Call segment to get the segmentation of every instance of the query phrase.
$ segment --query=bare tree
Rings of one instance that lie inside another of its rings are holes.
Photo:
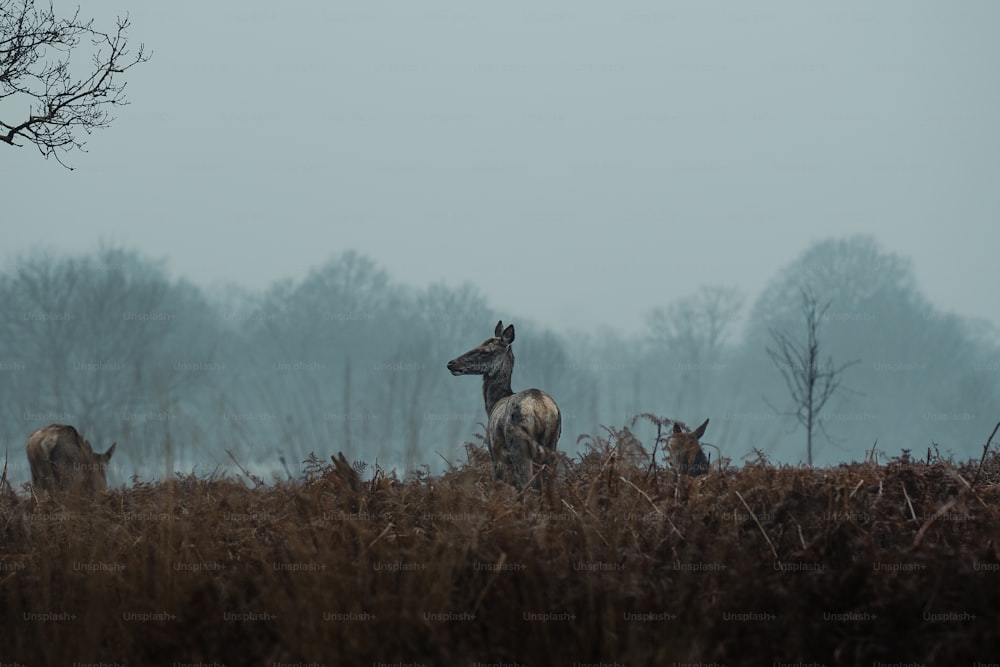
[[[805,343],[797,340],[785,331],[769,330],[776,347],[766,347],[767,352],[784,378],[795,406],[794,415],[807,431],[807,463],[812,466],[813,438],[816,427],[822,428],[820,414],[824,406],[840,385],[842,372],[848,367],[859,362],[854,361],[835,367],[830,356],[823,364],[820,360],[819,326],[831,304],[831,300],[820,306],[812,290],[807,288],[800,291],[802,301],[801,311],[805,318],[806,332]]]
[[[93,20],[81,19],[78,10],[69,18],[57,18],[51,5],[37,8],[34,0],[0,0],[0,138],[1,142],[20,147],[19,140],[34,144],[46,159],[51,156],[68,168],[59,155],[85,146],[79,131],[89,135],[94,129],[108,127],[113,119],[109,113],[109,108],[129,104],[124,96],[125,84],[119,76],[134,66],[150,59],[141,43],[135,55],[130,55],[126,33],[130,25],[128,16],[117,18],[115,30],[103,32],[94,27]],[[91,55],[91,64],[84,70],[70,66],[72,53],[81,51]],[[27,105],[27,111],[15,110],[19,105]],[[90,41],[90,48],[81,47],[81,43]]]

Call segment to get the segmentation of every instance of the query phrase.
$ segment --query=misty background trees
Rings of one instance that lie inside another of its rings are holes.
[[[59,256],[41,251],[15,259],[0,274],[0,434],[8,450],[9,476],[15,484],[30,478],[22,446],[33,429],[55,422],[74,423],[100,449],[120,443],[109,474],[111,483],[163,477],[176,471],[230,469],[229,449],[241,464],[268,478],[296,475],[311,451],[324,458],[336,452],[405,472],[425,466],[434,472],[465,460],[463,442],[474,441],[486,420],[479,380],[451,377],[444,363],[490,336],[498,318],[518,325],[514,388],[542,387],[559,401],[564,420],[560,450],[575,455],[578,435],[628,423],[643,411],[691,423],[713,419],[712,445],[737,464],[756,449],[783,463],[806,461],[806,432],[795,420],[769,407],[791,405],[783,376],[767,352],[771,331],[802,328],[801,293],[807,290],[828,307],[821,320],[823,358],[858,361],[845,380],[853,391],[832,394],[822,413],[827,437],[813,442],[813,461],[819,465],[863,458],[876,439],[886,458],[908,448],[919,456],[933,445],[962,459],[974,456],[1000,415],[1000,336],[986,323],[966,320],[933,308],[915,285],[910,264],[864,236],[818,242],[780,272],[752,303],[733,286],[692,287],[690,296],[673,303],[650,304],[646,331],[627,336],[610,329],[588,332],[546,330],[514,313],[496,313],[473,285],[407,287],[366,257],[348,251],[335,256],[299,282],[282,281],[259,293],[233,287],[209,291],[169,277],[162,263],[123,248],[104,247],[83,255]],[[652,447],[653,437],[640,422],[635,431]]]

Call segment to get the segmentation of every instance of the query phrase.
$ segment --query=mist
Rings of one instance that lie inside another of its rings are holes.
[[[554,396],[564,414],[560,451],[572,457],[586,450],[588,436],[605,435],[605,427],[629,426],[651,450],[656,446],[656,427],[643,413],[692,424],[712,420],[703,442],[713,461],[737,465],[763,457],[775,463],[806,463],[805,433],[779,366],[767,352],[779,331],[798,341],[806,337],[800,294],[807,288],[827,307],[818,327],[819,358],[841,368],[840,385],[818,416],[812,463],[821,466],[871,457],[976,456],[997,418],[1000,338],[989,322],[966,319],[934,307],[916,286],[910,262],[863,235],[819,241],[774,275],[763,292],[752,298],[735,285],[703,286],[683,298],[644,310],[645,329],[632,336],[605,326],[586,332],[552,330],[517,312],[499,311],[473,283],[411,288],[364,255],[347,251],[310,270],[304,279],[280,281],[263,290],[206,290],[168,276],[163,263],[126,248],[106,246],[78,255],[36,252],[7,267],[0,277],[0,297],[5,306],[0,335],[0,367],[11,390],[0,408],[10,479],[17,484],[30,478],[21,443],[34,429],[54,422],[76,424],[98,450],[119,443],[109,474],[112,484],[168,477],[177,472],[235,472],[234,462],[270,481],[297,477],[312,454],[324,459],[337,453],[407,475],[417,471],[436,473],[467,460],[466,444],[481,445],[485,414],[479,377],[452,377],[445,364],[491,335],[498,319],[516,326],[513,390],[540,387]]]
[[[1000,56],[992,28],[1000,22],[1000,7],[990,2],[966,2],[959,8],[924,2],[840,3],[834,8],[765,1],[752,8],[689,2],[638,2],[619,7],[586,1],[469,8],[432,0],[411,8],[376,2],[286,7],[256,0],[239,4],[130,3],[131,40],[145,44],[153,58],[127,76],[129,106],[116,110],[113,126],[87,137],[86,151],[67,155],[72,173],[24,148],[6,148],[0,157],[5,259],[38,247],[76,253],[104,242],[167,258],[169,275],[209,288],[232,284],[259,291],[284,278],[299,281],[334,255],[353,250],[371,258],[408,286],[475,283],[494,306],[560,331],[606,326],[638,336],[646,309],[682,298],[704,284],[738,284],[752,296],[808,246],[827,237],[870,234],[886,248],[912,259],[916,283],[936,307],[968,317],[994,317],[994,249],[997,245],[1000,90],[989,84]],[[84,4],[81,10],[106,26],[117,7]]]
[[[478,380],[450,377],[444,364],[488,337],[499,319],[516,326],[514,390],[537,386],[554,395],[564,414],[560,450],[572,456],[603,428],[630,425],[652,451],[656,429],[643,412],[692,424],[712,419],[704,440],[713,461],[806,461],[805,437],[784,377],[768,351],[781,331],[799,341],[806,334],[799,302],[806,287],[828,308],[819,326],[820,360],[843,368],[839,385],[819,415],[812,463],[824,466],[872,456],[976,455],[999,416],[995,249],[999,246],[1000,90],[987,84],[1000,61],[996,3],[839,3],[834,9],[770,1],[747,8],[678,2],[613,5],[585,2],[465,8],[438,1],[407,8],[381,3],[287,7],[256,2],[129,6],[132,41],[145,43],[153,59],[128,72],[128,105],[61,165],[22,146],[1,149],[0,374],[6,388],[0,419],[12,482],[29,478],[21,447],[35,427],[72,422],[100,449],[118,441],[111,482],[233,470],[234,460],[268,479],[295,477],[311,453],[325,459],[336,452],[408,473],[461,463],[486,419]],[[113,7],[81,7],[101,25],[114,20]]]

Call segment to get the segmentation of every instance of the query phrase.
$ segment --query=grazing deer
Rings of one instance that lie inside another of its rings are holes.
[[[491,458],[496,478],[523,489],[535,473],[533,467],[547,465],[551,471],[555,468],[557,443],[561,433],[561,416],[558,406],[549,394],[538,389],[529,389],[514,393],[511,388],[511,377],[514,364],[514,356],[510,346],[515,337],[514,325],[505,328],[500,320],[495,327],[495,336],[448,363],[447,367],[453,375],[483,375],[483,394],[488,420],[485,439]]]
[[[698,476],[708,472],[709,463],[698,441],[704,434],[710,419],[706,419],[702,424],[693,431],[688,431],[686,427],[675,421],[673,427],[673,432],[667,442],[671,464],[681,475]]]
[[[52,494],[59,492],[92,493],[107,490],[106,472],[109,461],[116,448],[116,442],[103,454],[95,454],[90,443],[84,439],[73,426],[55,424],[36,430],[28,439],[26,448],[34,487],[45,490]]]

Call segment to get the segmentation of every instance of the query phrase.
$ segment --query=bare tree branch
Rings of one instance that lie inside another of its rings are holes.
[[[114,31],[104,32],[93,27],[93,20],[81,20],[78,9],[70,18],[57,18],[51,5],[38,9],[34,0],[0,0],[0,142],[19,147],[25,142],[34,144],[45,158],[52,157],[68,169],[60,154],[76,149],[83,150],[85,142],[80,133],[88,135],[95,129],[108,127],[114,119],[110,114],[110,108],[129,104],[124,95],[126,84],[120,76],[137,64],[148,61],[150,56],[141,44],[134,55],[129,52],[127,34],[130,23],[128,16],[118,17]],[[71,59],[73,52],[91,54],[91,65],[81,74]],[[15,110],[21,104],[27,104],[26,113]],[[80,45],[89,41],[89,48]]]

